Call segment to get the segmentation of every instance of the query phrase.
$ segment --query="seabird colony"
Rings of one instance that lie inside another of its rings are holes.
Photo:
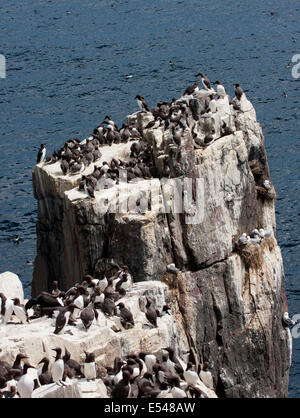
[[[82,365],[72,359],[67,349],[63,352],[60,347],[53,347],[55,359],[50,368],[50,360],[45,357],[40,360],[41,365],[35,380],[28,371],[32,367],[23,354],[19,353],[12,365],[0,360],[0,397],[31,397],[35,389],[42,385],[51,383],[61,385],[74,378],[83,378],[90,380],[101,377],[107,388],[108,394],[113,398],[167,398],[206,397],[205,388],[214,389],[214,381],[207,363],[197,367],[194,357],[190,351],[187,361],[183,361],[184,354],[177,356],[171,347],[163,348],[156,353],[133,353],[122,358],[116,358],[113,367],[107,367],[105,375],[100,373],[93,353],[85,352],[85,359]],[[134,124],[124,123],[120,129],[110,116],[106,115],[102,123],[94,129],[92,134],[82,141],[76,137],[65,142],[64,146],[46,158],[46,146],[42,143],[37,158],[37,163],[53,164],[59,161],[62,175],[69,176],[81,173],[90,165],[94,163],[94,172],[88,176],[82,175],[78,189],[93,199],[100,179],[110,179],[113,185],[119,183],[119,169],[126,170],[128,182],[136,178],[148,179],[159,176],[153,160],[151,147],[145,140]],[[10,299],[0,292],[0,309],[2,326],[12,326],[9,321],[14,314],[22,324],[45,315],[55,317],[55,334],[72,333],[65,327],[81,322],[87,333],[92,323],[96,323],[100,310],[105,316],[119,316],[121,326],[125,329],[133,328],[136,324],[133,315],[126,305],[124,298],[133,281],[127,267],[116,266],[117,270],[112,276],[106,270],[99,279],[86,275],[81,282],[66,291],[61,291],[56,281],[51,292],[43,292],[35,298],[30,299],[23,307],[18,299]],[[198,72],[203,88],[200,91],[198,81],[187,87],[180,98],[157,103],[151,110],[142,95],[135,96],[141,112],[151,113],[153,118],[144,129],[155,129],[162,127],[170,132],[177,155],[180,155],[182,137],[185,130],[189,128],[192,133],[195,148],[205,148],[216,138],[214,129],[206,133],[204,140],[199,140],[187,115],[192,114],[195,123],[201,117],[209,117],[218,111],[218,100],[227,97],[226,89],[219,80],[215,82],[217,90],[213,89],[210,81],[203,73]],[[124,143],[132,142],[129,159],[125,161],[113,158],[109,163],[101,160],[101,147]],[[169,308],[166,304],[160,312],[156,307],[155,302],[147,297],[145,308],[145,321],[149,327],[157,327],[157,317],[169,314]],[[240,239],[240,244],[256,244],[269,235],[269,231],[255,230],[248,236],[245,232]],[[240,101],[244,93],[239,84],[235,84],[235,97],[230,103],[235,111],[241,111]],[[220,132],[222,136],[233,134],[233,130],[221,120]],[[170,177],[170,167],[165,162],[162,176]],[[167,271],[177,275],[178,269],[172,264],[167,267]],[[292,325],[287,312],[283,319],[286,326]],[[268,190],[271,186],[267,179],[262,186]],[[205,93],[202,100],[198,100],[201,91]]]
[[[97,365],[94,353],[85,352],[85,359],[81,365],[72,358],[70,353],[66,348],[52,347],[55,358],[50,367],[50,359],[44,356],[39,362],[40,367],[36,368],[31,365],[26,354],[18,353],[12,365],[5,361],[0,361],[0,397],[7,398],[30,398],[35,390],[42,386],[51,384],[58,385],[67,385],[72,383],[72,379],[84,379],[88,381],[101,378],[106,386],[108,395],[113,398],[180,398],[207,397],[207,388],[214,390],[214,381],[206,362],[201,366],[196,366],[193,352],[181,353],[188,355],[187,361],[182,360],[184,356],[177,356],[173,348],[169,347],[163,348],[156,353],[143,352],[133,353],[121,358],[115,358],[114,367],[105,367],[105,374]],[[23,307],[18,299],[10,299],[0,292],[0,305],[2,326],[16,326],[16,322],[9,322],[14,314],[21,324],[30,323],[34,319],[47,315],[55,319],[54,334],[60,335],[66,332],[73,334],[65,327],[76,326],[82,321],[84,332],[88,332],[93,322],[97,325],[97,319],[100,311],[108,317],[116,316],[120,319],[120,323],[124,329],[134,328],[135,322],[132,312],[126,306],[126,301],[124,297],[131,287],[133,283],[132,277],[126,266],[113,265],[109,271],[104,271],[101,278],[97,279],[90,275],[85,275],[82,282],[76,284],[65,292],[59,289],[58,282],[54,281],[50,292],[42,292],[38,297],[29,299]],[[170,315],[170,307],[166,304],[160,312],[155,305],[155,301],[147,296],[144,310],[145,316],[145,326],[152,328],[157,326],[157,318],[166,315]],[[36,369],[34,374],[28,369]],[[114,275],[109,274],[114,269]]]
[[[62,148],[54,151],[52,155],[45,158],[46,152],[45,144],[41,144],[37,159],[37,163],[53,164],[59,161],[61,171],[64,176],[72,176],[83,172],[79,186],[79,190],[88,195],[91,199],[95,198],[95,191],[101,187],[101,181],[105,180],[105,187],[111,187],[119,183],[121,169],[122,175],[126,172],[128,182],[137,179],[150,179],[154,177],[171,177],[170,168],[168,162],[164,160],[163,169],[159,174],[153,159],[152,148],[135,126],[134,119],[129,123],[124,123],[120,129],[110,115],[106,115],[102,123],[94,128],[92,134],[82,141],[76,137],[66,141]],[[183,94],[179,99],[173,98],[170,102],[166,101],[160,102],[151,109],[142,95],[135,96],[140,112],[147,113],[154,118],[143,128],[153,130],[162,127],[170,132],[177,158],[180,157],[182,137],[186,129],[191,129],[195,148],[203,148],[209,145],[215,138],[215,130],[212,128],[202,141],[194,131],[194,123],[188,120],[189,113],[193,115],[194,122],[198,121],[200,117],[209,117],[218,111],[218,100],[227,97],[226,89],[219,80],[215,82],[217,90],[214,90],[208,78],[201,72],[196,75],[201,78],[203,89],[200,91],[198,81],[186,88]],[[123,160],[114,157],[110,162],[100,161],[102,156],[101,147],[132,142],[129,159]],[[235,97],[230,103],[237,112],[241,109],[240,102],[241,98],[245,94],[239,84],[235,84]],[[229,135],[233,133],[232,129],[222,120],[220,128],[221,136]],[[83,173],[93,163],[94,171],[87,176]],[[198,100],[202,96],[203,100]]]

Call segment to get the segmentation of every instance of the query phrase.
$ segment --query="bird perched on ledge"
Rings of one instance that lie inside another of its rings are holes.
[[[200,77],[201,77],[201,80],[203,85],[206,90],[210,90],[211,88],[211,84],[209,80],[203,73],[200,72],[195,76]]]
[[[217,83],[217,92],[218,96],[224,98],[226,96],[226,92],[225,88],[218,79],[215,83],[216,85]]]
[[[142,112],[149,112],[149,108],[143,96],[139,95],[135,95],[137,96],[135,97],[137,101],[137,103],[139,107]]]
[[[40,147],[40,149],[37,156],[37,164],[39,164],[39,163],[44,161],[46,153],[46,148],[45,144],[42,143]]]
[[[240,101],[241,98],[244,93],[239,83],[236,83],[235,86],[235,94],[236,98]]]

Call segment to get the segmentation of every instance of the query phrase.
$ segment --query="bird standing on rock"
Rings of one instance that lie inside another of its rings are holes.
[[[64,362],[72,371],[75,376],[83,376],[80,365],[77,361],[72,359],[71,356],[70,352],[65,348],[65,354],[63,357]]]
[[[239,83],[236,83],[235,86],[235,94],[236,98],[240,101],[241,98],[244,93]]]
[[[152,305],[152,302],[147,299],[146,310],[146,314],[145,312],[146,317],[151,324],[155,327],[157,327],[157,313],[155,309]]]
[[[56,355],[55,360],[51,367],[51,373],[53,381],[58,384],[61,383],[62,385],[62,381],[64,373],[64,362],[62,358],[61,357],[62,350],[59,347],[52,350],[56,352]]]
[[[39,363],[39,364],[43,364],[40,374],[38,377],[41,385],[46,385],[54,382],[53,381],[51,374],[49,372],[49,359],[46,357],[44,357]]]
[[[19,380],[17,384],[17,390],[21,398],[30,398],[35,386],[34,380],[28,373],[28,369],[31,368],[35,368],[29,364],[25,364],[23,370],[23,374]]]
[[[125,370],[123,373],[123,379],[118,382],[112,391],[112,398],[126,398],[129,396],[130,390],[130,376],[131,376],[129,371]]]
[[[143,96],[139,95],[135,95],[137,96],[135,97],[137,101],[137,103],[139,107],[142,112],[149,112],[149,108]]]
[[[37,156],[37,164],[38,164],[44,161],[46,153],[46,148],[45,144],[41,144],[40,149]]]
[[[4,324],[7,324],[10,319],[13,312],[14,307],[14,303],[12,299],[8,298],[2,293],[0,293],[1,307],[1,314]]]
[[[199,82],[196,82],[192,85],[187,87],[186,90],[185,90],[183,95],[185,96],[186,95],[191,95],[197,91],[199,90],[198,83]]]
[[[201,80],[203,85],[206,90],[210,90],[211,88],[211,84],[209,80],[203,73],[200,72],[195,76],[200,77],[201,77]]]
[[[69,305],[61,310],[56,319],[56,324],[54,332],[54,334],[63,334],[66,327],[68,323],[71,313],[73,313],[75,308],[76,308],[76,305],[72,304]]]
[[[83,309],[80,314],[80,317],[84,326],[86,330],[87,331],[88,331],[92,324],[95,318],[95,312],[96,312],[98,317],[98,313],[92,307],[87,307]]]
[[[120,312],[120,316],[121,324],[125,327],[123,328],[127,328],[128,325],[134,326],[134,321],[133,316],[129,309],[126,308],[124,304],[125,303],[120,303],[116,306],[119,308]]]
[[[218,79],[215,83],[216,85],[217,83],[217,93],[219,97],[224,98],[226,96],[226,92],[225,88]]]
[[[83,373],[86,379],[88,380],[92,380],[96,379],[97,375],[96,363],[95,362],[95,357],[94,353],[89,353],[85,351],[86,358],[83,365]]]
[[[22,324],[24,324],[29,321],[28,320],[27,313],[23,305],[21,305],[20,301],[18,298],[14,298],[13,301],[14,304],[13,311],[15,315]]]

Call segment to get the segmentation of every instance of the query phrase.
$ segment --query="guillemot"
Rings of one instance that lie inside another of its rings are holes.
[[[86,358],[85,359],[83,366],[83,373],[86,379],[88,380],[92,380],[96,379],[97,375],[96,363],[95,362],[95,357],[94,353],[89,353],[85,351]]]
[[[137,103],[139,107],[142,112],[149,112],[149,108],[143,96],[139,95],[135,95],[137,96],[135,97],[137,101]]]
[[[42,143],[40,147],[40,149],[37,156],[37,164],[38,164],[44,161],[46,153],[46,148],[45,144]]]
[[[244,93],[239,83],[236,83],[235,86],[235,97],[240,101],[241,98]]]
[[[25,364],[23,370],[23,374],[19,380],[17,384],[17,390],[21,398],[30,398],[35,386],[34,379],[27,373],[29,368],[35,368],[29,364]]]
[[[209,80],[203,73],[200,72],[195,76],[199,77],[200,75],[202,83],[204,87],[206,90],[210,90],[211,88],[211,84]]]
[[[217,95],[220,97],[224,98],[226,96],[226,92],[225,88],[218,79],[215,83],[216,85],[217,83]]]
[[[56,352],[56,355],[55,360],[51,367],[51,373],[53,381],[58,384],[61,383],[62,385],[62,381],[64,374],[64,362],[62,358],[61,357],[62,350],[58,346],[58,348],[51,349]]]

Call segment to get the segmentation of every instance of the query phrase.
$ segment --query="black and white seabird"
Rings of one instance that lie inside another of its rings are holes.
[[[186,368],[186,364],[180,359],[175,355],[174,349],[171,348],[171,347],[167,347],[163,349],[166,350],[169,354],[169,360],[174,363],[174,368],[176,372],[177,373],[179,374],[182,379],[183,379],[183,377],[184,369]]]
[[[5,398],[18,398],[16,386],[11,386],[9,390],[0,391],[0,395],[1,395]]]
[[[228,126],[227,125],[225,121],[223,121],[221,129],[221,135],[224,136],[230,135],[234,133],[234,131]]]
[[[199,82],[196,82],[192,85],[187,87],[186,90],[185,90],[183,95],[185,96],[186,95],[191,95],[198,90],[199,90],[198,83]]]
[[[139,354],[139,358],[145,362],[147,369],[148,372],[151,373],[152,373],[153,369],[153,367],[157,362],[157,358],[154,354],[142,352],[140,353]]]
[[[217,107],[216,100],[215,100],[213,95],[210,95],[209,98],[210,98],[209,105],[208,104],[210,112],[213,113],[217,112]]]
[[[105,315],[110,316],[117,315],[117,309],[115,303],[113,299],[113,294],[109,294],[111,295],[106,296],[104,302],[102,306],[102,310]]]
[[[81,320],[87,332],[88,331],[92,324],[95,318],[95,311],[92,307],[88,306],[81,311],[80,316]],[[97,311],[96,312],[98,315]]]
[[[110,146],[114,143],[115,139],[115,133],[114,129],[112,125],[108,125],[108,130],[106,138],[107,144]]]
[[[4,324],[7,324],[10,319],[13,312],[14,307],[14,303],[12,299],[8,298],[2,293],[0,293],[1,305],[1,314]]]
[[[64,374],[64,362],[61,356],[62,351],[61,348],[57,347],[59,348],[51,349],[56,352],[56,355],[55,360],[51,367],[51,372],[52,378],[55,383],[62,383],[62,381]]]
[[[157,313],[155,309],[152,305],[152,302],[147,299],[146,310],[146,314],[145,312],[146,317],[151,324],[152,325],[155,327],[157,327]]]
[[[54,332],[54,334],[63,334],[70,317],[71,313],[73,313],[73,312],[77,305],[71,304],[61,310],[56,319],[56,324]]]
[[[19,299],[18,298],[14,298],[13,301],[14,304],[13,311],[15,315],[22,324],[24,324],[27,322],[28,322],[27,312],[25,310],[24,306],[21,304]]]
[[[21,236],[17,235],[15,236],[9,240],[13,242],[15,243],[13,244],[19,244],[20,242],[20,237]]]
[[[25,305],[25,309],[27,310],[31,308],[35,305],[39,305],[44,308],[52,308],[61,306],[60,302],[51,294],[47,292],[41,292],[41,293],[37,298],[33,298],[29,299],[27,303]]]
[[[49,371],[49,359],[46,357],[44,357],[39,363],[39,364],[43,364],[40,375],[38,376],[40,384],[42,385],[46,385],[54,382],[51,375]]]
[[[64,354],[63,359],[65,366],[67,365],[71,370],[74,376],[78,376],[82,377],[83,375],[82,373],[80,364],[75,360],[72,359],[71,356],[70,352],[65,348],[65,356]]]
[[[27,372],[29,368],[35,368],[29,364],[25,364],[23,370],[23,374],[19,380],[17,384],[17,390],[21,398],[30,398],[35,386],[34,380]]]
[[[242,88],[241,88],[239,83],[236,83],[235,86],[235,97],[240,101],[241,98],[244,92],[243,92]]]
[[[135,97],[137,101],[137,103],[141,111],[145,112],[149,112],[149,108],[143,96],[139,95],[135,95],[137,96]]]
[[[104,119],[103,123],[107,124],[107,126],[112,126],[114,130],[118,131],[118,127],[117,125],[111,117],[110,115],[106,115]]]
[[[177,376],[173,376],[169,381],[173,387],[172,386],[171,392],[173,396],[173,398],[187,398],[187,394],[186,393],[180,386],[180,381],[178,377]]]
[[[116,306],[118,307],[120,312],[120,317],[121,323],[126,329],[128,326],[129,325],[134,326],[135,323],[134,322],[133,316],[131,312],[128,308],[125,307],[124,303],[120,303]]]
[[[69,170],[69,164],[67,160],[65,159],[63,159],[60,166],[62,171],[64,175],[68,175],[67,174]]]
[[[131,375],[129,371],[127,370],[126,369],[123,373],[123,379],[121,380],[117,383],[112,391],[112,398],[126,398],[129,396],[130,390],[130,377]]]
[[[45,144],[41,144],[40,149],[37,156],[37,164],[38,164],[44,161],[46,153],[46,148]]]
[[[161,118],[159,117],[156,118],[158,119],[155,119],[149,122],[145,127],[145,129],[157,129],[161,124]]]
[[[195,76],[200,77],[201,77],[201,80],[203,85],[206,90],[210,90],[211,88],[211,84],[209,80],[203,73],[200,72]]]
[[[226,96],[226,92],[225,88],[218,79],[215,83],[216,85],[217,83],[217,95],[220,97],[224,98]]]
[[[23,367],[21,366],[21,362],[23,359],[27,359],[28,357],[25,355],[21,353],[18,353],[13,364],[12,369],[17,370],[23,371]]]
[[[95,357],[94,353],[91,353],[85,352],[86,358],[83,365],[83,373],[86,379],[88,380],[92,380],[96,379],[97,375],[97,370],[95,361]]]
[[[189,362],[186,369],[183,374],[185,380],[188,385],[194,387],[201,383],[200,379],[197,372],[194,370],[195,366],[190,362]]]

